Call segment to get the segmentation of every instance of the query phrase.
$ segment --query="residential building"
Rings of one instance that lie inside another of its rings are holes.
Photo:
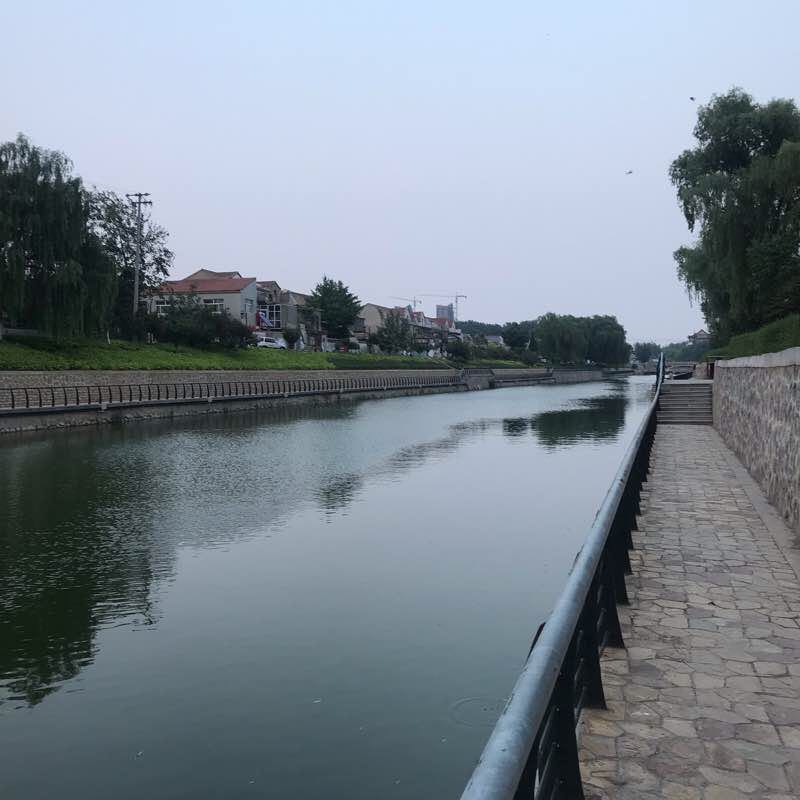
[[[445,319],[451,322],[455,322],[455,318],[454,307],[452,303],[445,305],[436,305],[436,319]]]
[[[321,346],[321,321],[319,312],[309,306],[309,295],[298,292],[283,289],[274,281],[257,281],[257,312],[256,327],[280,336],[286,328],[295,328],[300,335],[299,344],[300,349]]]
[[[202,269],[181,280],[164,281],[157,289],[151,291],[145,300],[148,312],[162,314],[179,297],[192,297],[199,303],[217,313],[225,313],[251,327],[255,326],[257,294],[256,279],[252,277],[243,277],[237,272],[218,272]]]
[[[688,336],[688,341],[694,345],[702,345],[710,348],[712,341],[712,336],[708,332],[702,329]]]
[[[506,346],[502,335],[496,335],[488,334],[483,338],[485,338],[487,345],[494,345],[500,347],[504,347]]]

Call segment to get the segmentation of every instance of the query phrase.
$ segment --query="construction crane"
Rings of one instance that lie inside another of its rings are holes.
[[[418,297],[434,297],[450,299],[454,302],[454,320],[458,321],[459,316],[458,311],[459,299],[467,299],[467,295],[456,293],[451,295],[441,294],[422,294]]]
[[[413,309],[416,310],[417,304],[422,302],[416,296],[412,298],[403,297],[397,296],[389,296],[390,299],[397,299],[406,301],[412,303]]]

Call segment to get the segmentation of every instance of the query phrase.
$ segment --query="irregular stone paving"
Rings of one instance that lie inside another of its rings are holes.
[[[608,649],[601,664],[609,710],[585,710],[581,733],[581,765],[587,798],[701,800],[786,799],[800,797],[800,585],[787,544],[790,534],[712,427],[663,425],[658,428],[632,559],[633,575],[628,577],[631,606],[619,607],[627,649]]]

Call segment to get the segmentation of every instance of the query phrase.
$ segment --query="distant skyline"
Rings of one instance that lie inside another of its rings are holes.
[[[548,311],[576,314],[615,314],[631,340],[677,341],[706,325],[677,279],[671,252],[691,239],[666,173],[671,160],[691,144],[697,105],[737,84],[763,102],[796,91],[800,4],[766,0],[757,9],[746,2],[582,3],[538,9],[532,3],[414,2],[192,2],[109,4],[79,1],[14,4],[4,9],[4,41],[0,61],[6,79],[0,111],[0,140],[25,132],[37,145],[66,152],[87,184],[124,192],[149,191],[155,219],[167,228],[176,255],[173,278],[203,267],[238,271],[307,292],[324,273],[344,281],[365,301],[394,305],[394,297],[461,293],[460,317],[496,322],[534,318]],[[431,315],[444,298],[425,298],[425,311]]]

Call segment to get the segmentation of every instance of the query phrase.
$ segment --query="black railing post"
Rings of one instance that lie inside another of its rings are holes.
[[[556,727],[555,731],[557,768],[559,789],[555,792],[556,796],[571,800],[583,800],[584,796],[579,760],[576,730],[575,709],[575,701],[573,689],[576,662],[575,651],[575,636],[572,641],[565,656],[560,673],[555,685],[553,696],[556,717],[555,721]]]

